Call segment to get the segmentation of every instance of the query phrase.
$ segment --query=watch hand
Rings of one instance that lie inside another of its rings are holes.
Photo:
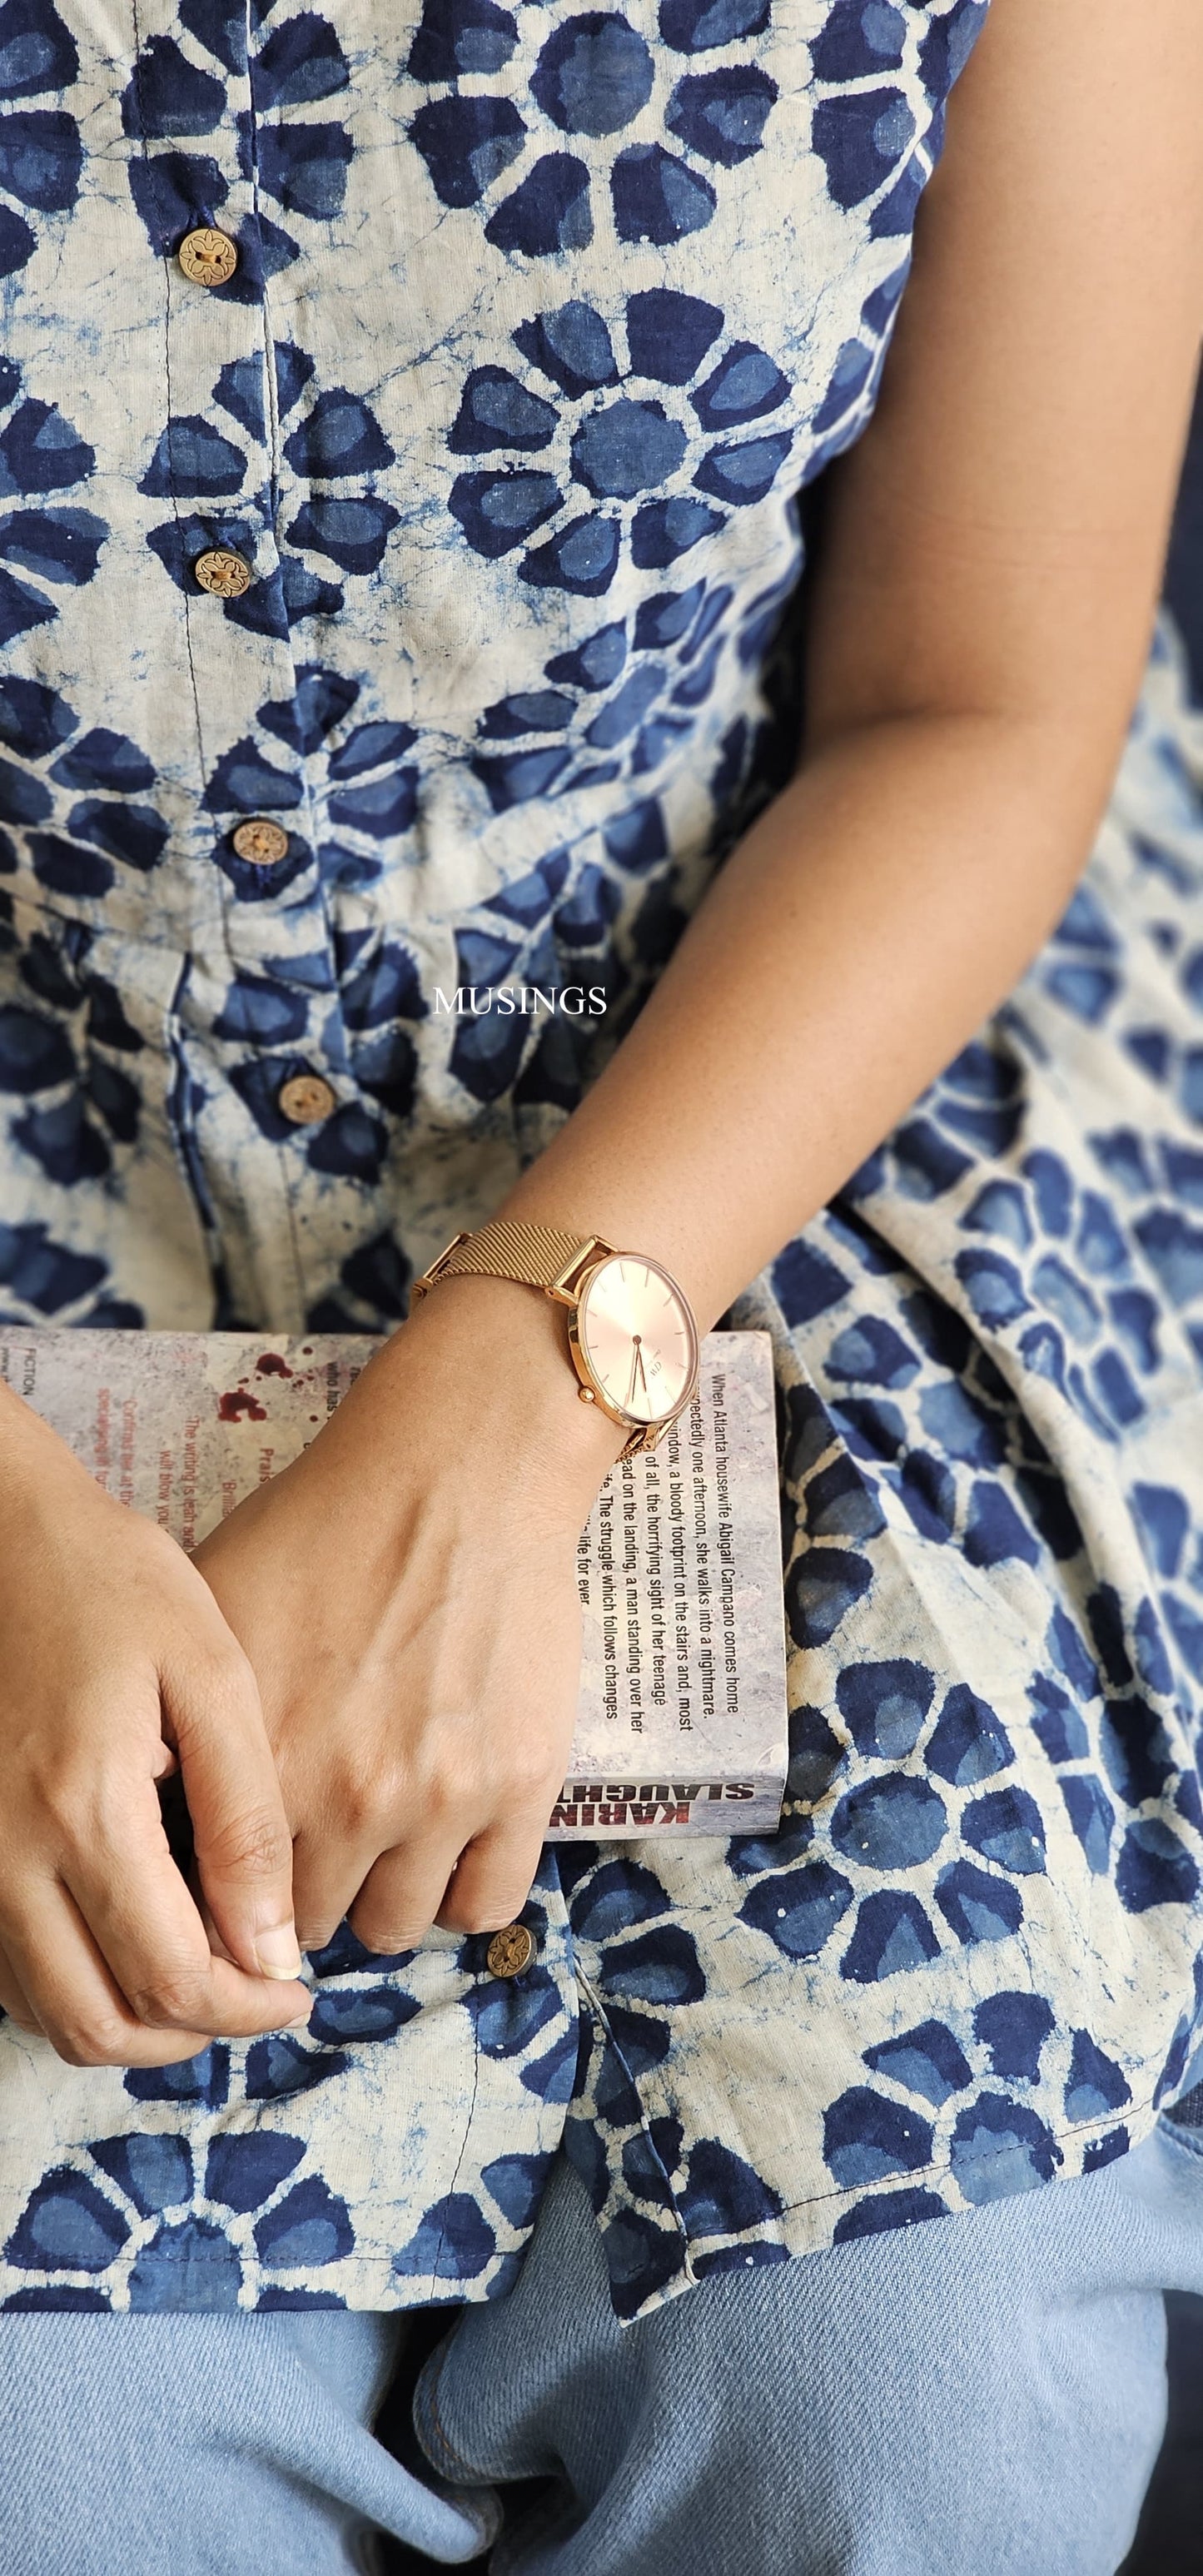
[[[630,1382],[628,1388],[626,1401],[628,1406],[633,1402],[636,1380],[636,1371],[641,1366],[640,1349],[640,1336],[635,1335],[633,1342],[633,1353]]]
[[[645,1395],[649,1393],[647,1378],[641,1349],[637,1343],[637,1352],[638,1370]]]

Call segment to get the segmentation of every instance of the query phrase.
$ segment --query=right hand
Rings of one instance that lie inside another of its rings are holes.
[[[305,2020],[312,2001],[300,1981],[291,1892],[292,1844],[252,1672],[204,1581],[166,1532],[108,1497],[49,1428],[0,1384],[0,2005],[24,2031],[41,2033],[73,2065],[157,2066],[192,2057],[216,2035],[246,2037]],[[170,1856],[156,1785],[178,1767],[193,1824],[200,1904]]]

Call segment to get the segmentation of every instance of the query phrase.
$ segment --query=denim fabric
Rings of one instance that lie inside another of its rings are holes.
[[[996,2576],[1114,2576],[1130,2544],[1165,2422],[1163,2283],[1203,2287],[1203,2158],[1161,2130],[1120,2165],[1054,2192],[1036,2192],[939,2225],[884,2232],[766,2272],[723,2274],[692,2299],[668,2303],[625,2335],[614,2321],[585,2206],[567,2175],[554,2183],[517,2291],[498,2311],[470,2309],[422,2377],[418,2417],[424,2441],[446,2476],[557,2479],[491,2555],[492,2576]]]
[[[421,2437],[444,2478],[469,2486],[458,2531],[448,2504],[419,2486],[367,2430],[405,2324],[366,2313],[192,2318],[9,2317],[0,2330],[1,2576],[129,2576],[159,2565],[180,2576],[313,2576],[375,2568],[376,2521],[439,2564],[460,2563],[496,2522],[485,2481],[553,2480],[513,2516],[491,2553],[490,2576],[932,2576],[1114,2576],[1131,2538],[1165,2418],[1163,2285],[1203,2289],[1203,2150],[1199,2134],[1165,2124],[1123,2162],[1056,2191],[1020,2195],[941,2225],[887,2231],[778,2268],[724,2276],[623,2331],[611,2313],[602,2248],[577,2176],[558,2162],[518,2287],[504,2303],[468,2307],[421,2374],[415,2410]]]
[[[497,2521],[492,2505],[449,2504],[411,2477],[369,2430],[405,2332],[404,2319],[365,2312],[99,2319],[93,2315],[9,2317],[0,2328],[0,2571],[7,2576],[266,2576],[332,2576],[332,2571],[374,2571],[377,2525],[430,2550],[440,2565],[475,2557]]]

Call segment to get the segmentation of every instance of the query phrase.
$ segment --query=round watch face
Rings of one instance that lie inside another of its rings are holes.
[[[697,1335],[690,1308],[668,1273],[641,1255],[621,1254],[604,1259],[585,1282],[576,1317],[576,1336],[591,1376],[608,1406],[635,1423],[665,1422],[680,1406],[692,1386],[698,1359]]]

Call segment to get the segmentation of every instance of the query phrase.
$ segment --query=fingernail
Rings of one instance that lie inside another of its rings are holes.
[[[294,1926],[289,1923],[268,1928],[256,1936],[255,1953],[260,1972],[269,1979],[290,1982],[301,1974],[302,1962]]]

